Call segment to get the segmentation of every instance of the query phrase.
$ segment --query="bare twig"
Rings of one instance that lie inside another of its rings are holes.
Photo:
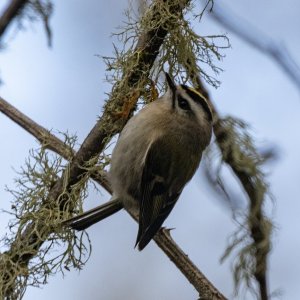
[[[45,205],[59,198],[65,188],[70,189],[86,171],[84,167],[85,162],[98,155],[103,150],[108,138],[122,129],[129,115],[124,118],[117,118],[115,112],[115,108],[121,108],[129,99],[125,95],[123,99],[110,99],[105,108],[104,114],[91,131],[74,157],[67,168],[67,180],[64,176],[56,182],[50,191],[48,197],[45,201]],[[149,71],[158,53],[160,47],[167,33],[167,25],[168,19],[158,27],[142,34],[138,41],[135,53],[133,55],[137,56],[138,64],[132,69],[130,74],[125,74],[121,84],[128,86],[132,89],[142,80],[147,78]],[[180,269],[188,279],[195,287],[204,299],[225,299],[209,282],[203,275],[184,254],[174,242],[170,244],[171,238],[163,229],[156,239],[160,246],[170,258]],[[16,241],[11,246],[6,255],[10,253],[20,253],[12,258],[14,263],[26,266],[47,238],[51,232],[43,231],[43,223],[31,222]],[[5,110],[13,120],[17,121],[25,129],[36,136],[39,136],[41,127],[27,118],[20,117],[15,111],[15,115],[10,111]],[[186,6],[189,1],[183,1],[180,6],[174,4],[170,1],[165,1],[171,12],[175,13],[182,10]],[[155,4],[151,7],[152,19],[158,18],[160,14],[159,6]],[[58,149],[62,146],[55,138],[49,138],[47,143],[56,142],[55,146],[52,146],[52,150]],[[22,250],[25,246],[31,245],[32,249],[29,253]],[[60,153],[66,153],[64,149],[60,149]],[[7,273],[10,273],[14,271],[8,268]],[[19,274],[14,274],[16,279]],[[63,202],[63,196],[59,199]],[[122,86],[117,87],[122,90]]]
[[[9,4],[0,18],[0,38],[6,30],[13,19],[15,18],[26,3],[29,0],[11,0]]]
[[[154,240],[156,243],[169,258],[184,275],[199,293],[200,299],[213,300],[223,300],[227,299],[221,292],[217,290],[214,286],[197,267],[189,258],[187,254],[178,246],[172,238],[170,234],[170,230],[166,228],[161,228],[159,232],[155,235]],[[136,211],[132,210],[133,211],[129,211],[130,214],[137,223],[138,221],[138,215]]]
[[[296,62],[289,53],[287,48],[280,43],[274,40],[261,32],[251,24],[245,20],[239,18],[227,9],[226,9],[216,2],[213,10],[210,15],[219,23],[225,28],[226,28],[235,34],[249,44],[258,50],[267,55],[271,57],[281,68],[293,82],[297,85],[298,89],[300,89],[300,69]]]
[[[59,139],[43,127],[38,124],[25,115],[13,106],[6,101],[0,96],[0,111],[23,128],[24,129],[38,139],[42,146],[48,149],[52,150],[57,153],[65,159],[69,160],[73,157],[75,153],[73,149],[67,146]]]

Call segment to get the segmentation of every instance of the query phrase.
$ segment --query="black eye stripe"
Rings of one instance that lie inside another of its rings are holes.
[[[198,104],[202,106],[204,110],[207,114],[209,120],[212,120],[212,114],[210,109],[205,99],[202,97],[196,92],[191,89],[187,86],[185,85],[181,85],[181,86],[192,100],[193,100]]]

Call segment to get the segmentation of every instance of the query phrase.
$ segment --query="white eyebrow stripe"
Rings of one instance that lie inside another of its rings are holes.
[[[196,90],[185,85],[180,85],[181,87],[189,97],[190,98],[197,104],[202,106],[203,109],[206,113],[210,121],[211,119],[212,121],[212,113],[210,108],[205,98],[199,93]]]

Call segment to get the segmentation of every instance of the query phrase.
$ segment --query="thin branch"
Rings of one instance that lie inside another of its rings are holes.
[[[0,96],[0,111],[28,132],[38,139],[38,140],[42,146],[55,152],[67,160],[70,160],[75,154],[74,150],[66,145],[59,139],[49,131],[35,122],[17,109],[6,101]]]
[[[187,254],[180,248],[172,238],[170,234],[170,230],[166,228],[161,228],[158,233],[154,236],[154,240],[161,249],[184,275],[187,279],[194,287],[198,291],[200,298],[198,299],[209,300],[225,300],[227,299],[205,276],[189,258]],[[129,213],[136,222],[138,222],[138,214],[133,208]]]
[[[251,24],[240,18],[235,15],[227,9],[226,9],[216,2],[213,10],[210,15],[219,23],[225,28],[226,28],[235,34],[240,38],[258,50],[267,55],[271,57],[281,68],[286,74],[296,85],[300,90],[300,70],[299,66],[289,53],[287,48],[283,45],[266,35],[261,32]]]
[[[104,114],[91,131],[76,154],[66,169],[68,175],[66,180],[64,176],[56,182],[50,191],[48,197],[45,201],[45,205],[59,198],[65,188],[70,189],[86,171],[84,167],[85,162],[98,155],[103,150],[108,138],[114,134],[121,131],[129,115],[120,119],[116,118],[115,109],[117,100],[112,97],[107,103]],[[167,33],[166,26],[169,20],[168,19],[157,28],[145,32],[141,35],[137,44],[136,50],[133,55],[137,55],[138,59],[138,64],[132,69],[130,74],[125,74],[122,82],[124,86],[129,86],[132,90],[141,81],[147,77],[157,55],[160,47]],[[204,299],[225,299],[209,282],[172,240],[165,230],[161,230],[156,239],[159,245],[193,285]],[[18,264],[27,265],[45,241],[51,232],[45,232],[42,222],[31,222],[26,228],[15,242],[11,245],[11,249],[5,254],[14,253],[21,253],[15,256],[11,259]],[[181,5],[173,5],[172,1],[168,0],[169,10],[173,13],[180,11],[188,4],[188,0],[182,1]],[[153,19],[157,19],[161,13],[159,9],[159,1],[155,2],[150,11]],[[27,126],[24,121],[32,121],[23,117],[23,128],[29,130],[33,134],[38,135],[39,133],[35,126]],[[23,243],[32,246],[32,250],[29,254],[23,251]],[[121,106],[130,100],[125,95],[123,99],[119,99],[117,105]],[[8,269],[6,273],[11,273],[13,270]],[[62,196],[59,201],[64,201]],[[53,145],[52,150],[57,149]],[[122,90],[122,86],[117,87]],[[10,117],[13,119],[11,113]],[[15,274],[16,278],[18,274]],[[59,152],[64,153],[64,151]]]
[[[217,290],[214,286],[197,267],[189,258],[187,254],[178,246],[172,238],[170,234],[170,230],[163,228],[155,235],[154,239],[157,244],[176,266],[179,269],[198,292],[200,297],[199,299],[214,300],[223,300],[227,299],[221,292]]]
[[[12,21],[18,14],[20,11],[24,6],[28,0],[11,0],[11,1],[4,12],[0,18],[0,39],[1,41],[1,37],[7,29],[9,25]]]

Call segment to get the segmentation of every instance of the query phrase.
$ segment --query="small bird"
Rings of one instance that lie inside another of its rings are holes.
[[[172,210],[186,184],[193,176],[199,165],[203,151],[209,145],[212,133],[212,123],[213,119],[211,110],[205,98],[194,89],[185,85],[175,85],[169,74],[165,73],[168,89],[164,95],[146,106],[130,119],[122,131],[112,154],[109,176],[113,193],[110,201],[80,215],[65,221],[65,224],[77,230],[83,230],[107,217],[123,208],[137,208],[139,212],[139,227],[137,236],[136,245],[140,251],[150,242]]]

